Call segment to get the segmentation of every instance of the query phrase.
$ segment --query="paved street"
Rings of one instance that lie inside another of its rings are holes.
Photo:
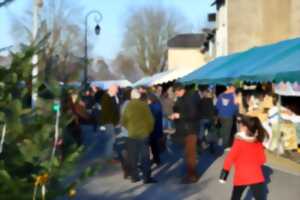
[[[189,185],[184,185],[180,184],[180,178],[183,172],[183,162],[179,155],[176,154],[169,149],[163,156],[163,165],[158,168],[154,168],[154,176],[160,183],[145,186],[141,183],[132,184],[129,180],[124,180],[122,174],[119,164],[112,164],[107,161],[103,161],[103,165],[99,174],[91,178],[78,189],[78,193],[75,200],[94,200],[98,199],[105,200],[111,199],[115,200],[144,199],[148,200],[155,199],[161,199],[165,200],[169,199],[176,200],[184,199],[193,200],[223,200],[230,198],[231,186],[231,176],[228,183],[223,185],[218,183],[218,178],[224,157],[220,151],[217,155],[212,155],[207,152],[199,155],[199,163],[198,168],[201,175],[201,179],[197,184]],[[300,177],[276,170],[269,167],[264,167],[265,175],[267,179],[267,195],[269,200],[298,199],[300,195]],[[86,156],[86,160],[82,163],[86,164],[93,160],[104,160],[105,155],[109,154],[106,147],[110,146],[109,142],[109,136],[97,133],[90,133],[85,137],[86,142],[97,143]],[[244,199],[250,200],[252,195],[246,191]]]

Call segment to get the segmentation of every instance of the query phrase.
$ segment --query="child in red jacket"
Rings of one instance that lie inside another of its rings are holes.
[[[240,125],[240,132],[236,134],[235,140],[231,150],[227,156],[225,160],[223,169],[221,173],[220,180],[221,183],[225,183],[226,180],[231,167],[233,165],[235,169],[234,180],[234,186],[232,194],[231,200],[240,200],[242,196],[244,190],[249,186],[256,200],[262,200],[265,198],[264,191],[264,185],[265,179],[263,175],[262,167],[266,160],[262,143],[266,135],[266,133],[257,117],[241,116],[238,122]]]

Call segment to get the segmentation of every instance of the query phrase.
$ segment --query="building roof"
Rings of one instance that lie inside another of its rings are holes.
[[[168,47],[173,47],[190,48],[200,48],[203,43],[204,43],[205,39],[205,38],[204,34],[194,34],[190,33],[192,34],[181,34],[177,35],[169,40],[168,43]]]

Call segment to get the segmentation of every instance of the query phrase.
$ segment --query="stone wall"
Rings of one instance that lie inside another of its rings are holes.
[[[188,68],[193,69],[201,66],[205,64],[205,55],[201,53],[200,48],[169,48],[168,51],[168,70],[178,68]]]
[[[255,46],[258,46],[273,43],[291,38],[300,37],[300,0],[227,0],[228,18],[228,53],[231,53],[245,50]]]

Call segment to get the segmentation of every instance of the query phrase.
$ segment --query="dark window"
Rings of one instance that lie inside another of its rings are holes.
[[[216,13],[211,13],[209,14],[208,15],[208,21],[211,22],[215,22],[216,20]]]

